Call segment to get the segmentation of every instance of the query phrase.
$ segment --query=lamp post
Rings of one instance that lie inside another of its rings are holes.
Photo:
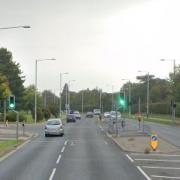
[[[53,58],[50,59],[39,59],[35,60],[35,109],[34,113],[35,119],[35,125],[37,121],[37,66],[38,62],[52,60],[57,60]]]
[[[114,91],[113,93],[114,89],[114,86],[112,85],[107,84],[106,86],[109,86],[107,87],[111,86],[112,90],[112,100],[111,98],[112,104],[112,109],[110,110],[113,110],[114,104]]]
[[[69,88],[68,87],[69,91],[68,95],[68,99],[69,111],[70,109],[70,84],[71,82],[75,82],[75,80],[69,80],[68,84]]]
[[[173,100],[171,102],[172,115],[172,119],[175,123],[176,113],[176,105],[175,100],[174,87],[173,89]],[[172,61],[173,63],[173,82],[176,74],[176,67],[177,69],[176,64],[176,60],[174,59],[160,59],[160,61]],[[174,83],[173,84],[174,86]]]
[[[102,89],[99,89],[100,97],[99,101],[100,100],[99,102],[100,104],[99,108],[100,106],[100,110],[102,114]]]
[[[64,72],[66,73],[60,73],[60,88],[59,101],[59,114],[60,118],[62,115],[61,110],[62,112],[62,95],[61,97],[62,91],[62,79],[63,75],[68,75],[68,72]]]
[[[84,90],[82,90],[82,115],[84,112]]]
[[[147,73],[147,103],[146,107],[147,111],[147,120],[149,117],[149,72],[147,71],[137,71],[139,72],[143,72]]]
[[[10,29],[24,28],[32,28],[28,25],[23,25],[25,26],[18,26],[4,27],[0,27],[1,30]]]
[[[127,101],[129,101],[128,105],[129,103],[129,118],[131,115],[131,83],[129,79],[123,79],[121,80],[125,80],[129,82],[129,88],[128,86],[129,95],[129,100]]]

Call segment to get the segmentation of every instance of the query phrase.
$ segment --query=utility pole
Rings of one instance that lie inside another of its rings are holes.
[[[82,89],[82,115],[84,112],[84,93]]]
[[[100,89],[100,110],[102,113],[102,89]]]
[[[149,73],[148,71],[147,78],[147,120],[149,117]]]

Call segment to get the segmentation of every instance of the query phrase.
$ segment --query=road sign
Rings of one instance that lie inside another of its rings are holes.
[[[157,134],[153,133],[152,135],[151,133],[151,140],[150,144],[153,151],[157,151],[156,150],[158,146],[158,139]]]

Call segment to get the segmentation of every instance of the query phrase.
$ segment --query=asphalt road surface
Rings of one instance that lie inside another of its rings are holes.
[[[100,128],[95,119],[81,119],[76,123],[70,123],[66,125],[64,137],[44,137],[44,131],[43,126],[33,127],[33,131],[37,131],[41,134],[38,138],[34,139],[11,156],[0,163],[0,180],[144,180],[146,179],[136,166],[128,159],[126,154],[109,139],[105,135],[104,131]]]

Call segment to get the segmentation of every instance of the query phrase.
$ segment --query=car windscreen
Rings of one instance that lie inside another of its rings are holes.
[[[60,121],[58,120],[51,120],[53,121],[49,121],[48,120],[47,125],[60,125]]]

